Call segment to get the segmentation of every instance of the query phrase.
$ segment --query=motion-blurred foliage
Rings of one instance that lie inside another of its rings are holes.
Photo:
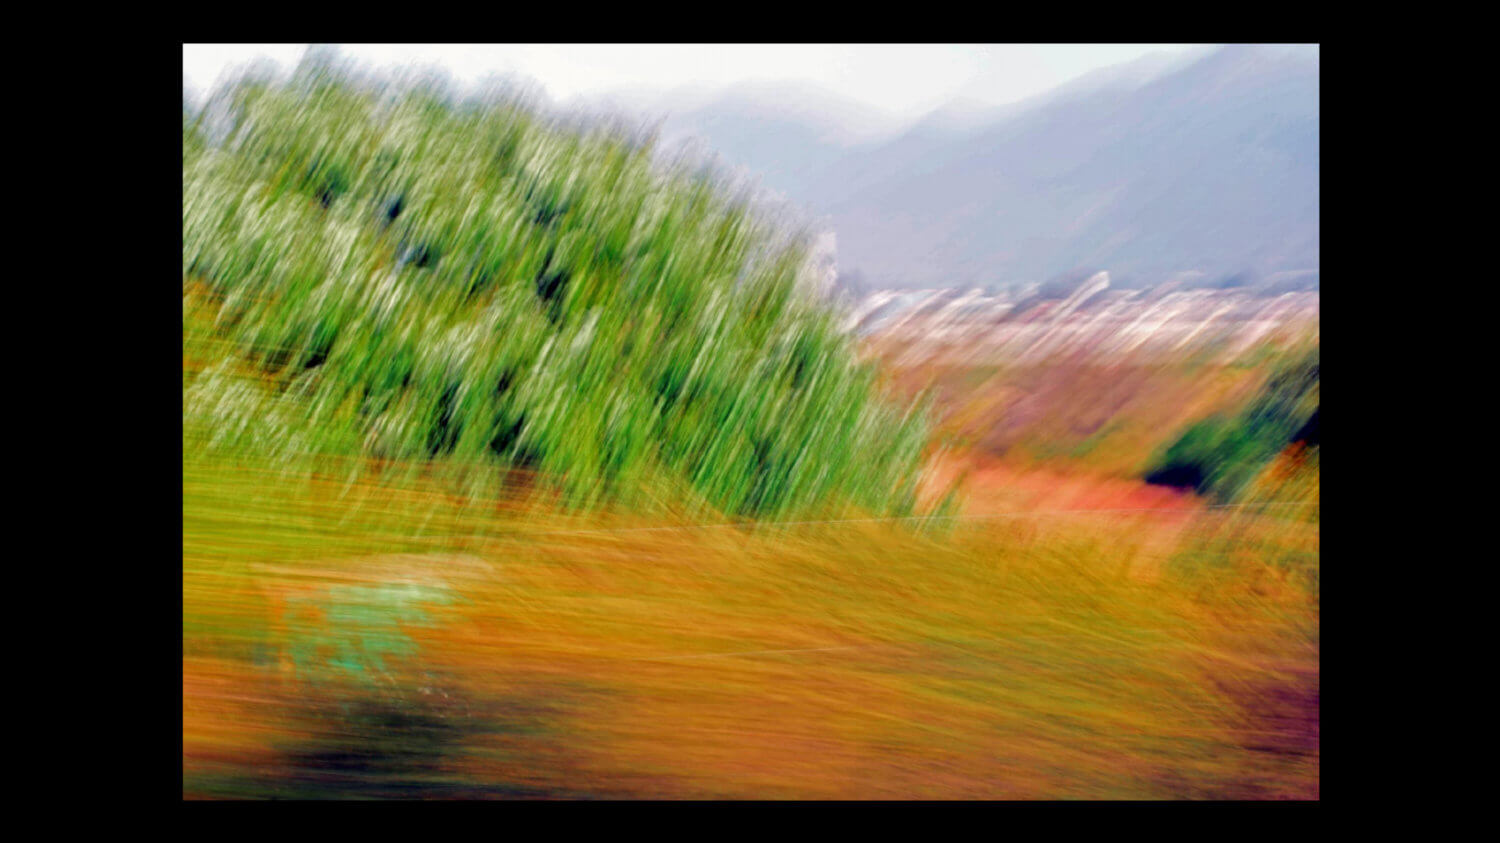
[[[882,513],[912,512],[929,427],[924,407],[894,408],[879,397],[873,368],[859,364],[831,314],[802,289],[809,239],[793,233],[710,172],[655,161],[650,139],[614,128],[563,126],[511,96],[460,102],[433,85],[380,86],[312,61],[285,82],[245,78],[216,92],[200,114],[184,109],[183,198],[185,353],[202,364],[185,378],[185,429],[211,447],[274,452],[287,462],[358,453],[401,462],[435,460],[475,490],[508,467],[534,470],[580,507],[635,497],[669,486],[728,514],[757,517],[845,505]]]
[[[1222,502],[1234,501],[1271,463],[1275,457],[1296,440],[1316,448],[1319,399],[1319,350],[1316,346],[1277,367],[1265,385],[1241,412],[1233,416],[1216,415],[1197,422],[1181,434],[1155,461],[1147,476],[1147,481],[1192,487]]]

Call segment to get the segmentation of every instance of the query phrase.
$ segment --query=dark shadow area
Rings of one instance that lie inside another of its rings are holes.
[[[549,252],[535,279],[536,293],[550,321],[555,324],[561,321],[563,299],[570,275],[566,268],[555,264],[555,255]]]
[[[210,799],[297,800],[498,799],[588,799],[599,795],[563,783],[578,766],[578,753],[565,720],[583,715],[584,699],[564,688],[534,688],[493,700],[464,699],[455,690],[430,687],[380,691],[332,691],[308,687],[298,710],[286,712],[291,726],[312,736],[282,744],[273,763],[239,773],[196,777],[184,789]]]
[[[1147,484],[1176,488],[1197,490],[1203,488],[1206,479],[1200,466],[1192,464],[1175,464],[1162,467],[1146,475],[1144,479]]]
[[[1320,444],[1319,431],[1319,410],[1314,410],[1312,416],[1292,438],[1292,442],[1301,442],[1310,447],[1315,447]]]

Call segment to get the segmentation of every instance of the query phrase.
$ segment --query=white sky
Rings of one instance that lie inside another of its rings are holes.
[[[338,45],[342,55],[378,68],[413,65],[440,65],[460,83],[469,85],[492,73],[520,73],[537,79],[554,101],[623,90],[719,87],[746,81],[805,81],[902,117],[914,116],[958,97],[998,105],[1038,94],[1092,70],[1156,52],[1181,52],[1193,45],[1086,44],[1082,45],[861,45],[838,44],[704,45],[669,44],[501,45],[356,45]],[[292,69],[308,45],[232,45],[184,45],[184,84],[201,97],[224,72],[260,57]]]

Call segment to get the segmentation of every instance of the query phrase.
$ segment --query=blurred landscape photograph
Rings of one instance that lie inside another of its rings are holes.
[[[182,790],[184,800],[1313,801],[1320,799],[1319,46],[1311,44],[183,44]]]

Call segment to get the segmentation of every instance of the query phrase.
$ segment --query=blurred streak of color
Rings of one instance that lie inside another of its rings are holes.
[[[312,68],[291,82],[227,88],[201,116],[184,113],[183,773],[185,798],[1316,799],[1320,791],[1318,294],[1112,287],[1104,272],[1055,289],[874,292],[839,311],[828,306],[832,243],[804,236],[710,174],[659,166],[640,138],[546,121],[515,99],[468,109],[420,86],[390,97]]]

